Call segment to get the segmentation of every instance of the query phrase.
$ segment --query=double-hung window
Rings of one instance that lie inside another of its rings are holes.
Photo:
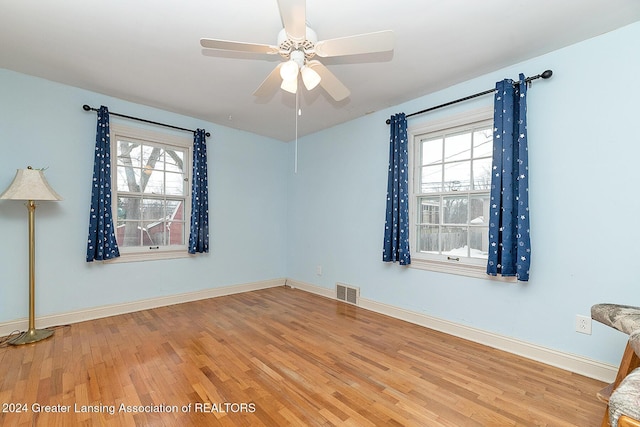
[[[187,249],[190,221],[191,141],[187,138],[140,129],[129,128],[111,124],[112,196],[113,215],[116,220],[116,237],[122,260],[138,260],[172,258],[188,256]]]
[[[488,225],[493,147],[493,110],[487,108],[409,129],[411,145],[410,160],[412,167],[410,212],[412,267],[486,278],[486,264],[488,256]]]

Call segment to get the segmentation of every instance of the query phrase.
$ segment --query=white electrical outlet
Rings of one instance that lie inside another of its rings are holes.
[[[317,265],[316,268],[316,275],[318,276],[322,276],[322,267],[321,265]]]
[[[576,321],[575,328],[576,332],[582,333],[590,335],[592,332],[592,320],[589,316],[576,315]]]

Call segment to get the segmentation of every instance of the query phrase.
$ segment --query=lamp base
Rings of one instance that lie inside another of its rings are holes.
[[[34,329],[30,329],[19,335],[19,336],[8,341],[8,344],[15,345],[22,345],[37,342],[44,339],[48,338],[53,335],[54,331],[46,329],[39,329],[41,330]]]

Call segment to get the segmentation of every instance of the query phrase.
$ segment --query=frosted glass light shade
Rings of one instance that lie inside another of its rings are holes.
[[[284,63],[283,63],[280,69],[280,74],[283,80],[291,80],[297,77],[299,70],[299,66],[294,60],[290,60]]]
[[[304,66],[301,71],[302,80],[307,90],[311,90],[314,88],[320,83],[321,79],[320,75],[314,70],[308,66]]]
[[[297,75],[295,78],[288,80],[284,79],[281,85],[281,88],[286,91],[294,94],[297,92],[298,80]]]
[[[6,190],[0,195],[0,199],[19,200],[49,200],[58,201],[63,198],[53,190],[45,178],[42,170],[35,170],[30,167],[26,169],[18,169],[12,182]]]

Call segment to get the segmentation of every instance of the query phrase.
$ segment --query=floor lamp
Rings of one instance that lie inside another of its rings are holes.
[[[8,344],[19,345],[33,343],[49,337],[53,334],[52,330],[43,329],[39,330],[35,329],[35,212],[36,206],[35,201],[40,201],[49,200],[58,201],[62,199],[50,186],[46,180],[42,170],[35,170],[30,166],[26,169],[18,169],[16,174],[12,182],[5,192],[0,195],[0,199],[17,200],[25,200],[28,212],[29,252],[29,329],[21,334],[17,337],[10,340]]]

